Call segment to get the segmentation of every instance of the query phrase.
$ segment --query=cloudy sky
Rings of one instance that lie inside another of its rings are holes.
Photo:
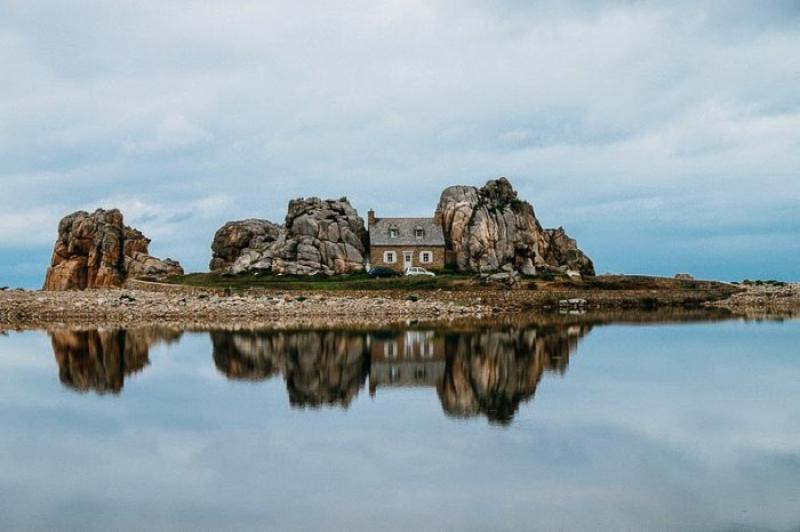
[[[362,214],[371,206],[382,215],[431,215],[442,187],[453,184],[481,184],[491,177],[507,175],[546,226],[564,225],[596,263],[598,271],[669,274],[682,271],[720,279],[763,278],[800,279],[800,2],[791,1],[558,2],[435,0],[325,2],[269,1],[74,1],[0,0],[0,285],[40,285],[61,215],[80,209],[119,207],[127,221],[153,238],[152,253],[180,259],[189,271],[206,269],[214,230],[228,220],[253,216],[282,220],[288,199],[301,196],[349,197]]]

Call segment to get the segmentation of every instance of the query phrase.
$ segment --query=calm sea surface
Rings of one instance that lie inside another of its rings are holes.
[[[565,319],[434,328],[416,325],[377,330],[232,331],[182,331],[167,329],[93,330],[10,333],[0,336],[0,530],[335,530],[358,531],[644,530],[685,531],[800,530],[800,322],[595,323]]]

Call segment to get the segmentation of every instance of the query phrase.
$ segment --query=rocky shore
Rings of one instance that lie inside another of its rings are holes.
[[[734,312],[750,316],[765,315],[774,315],[778,314],[791,317],[800,315],[800,283],[762,282],[748,282],[741,285],[744,290],[733,295],[729,298],[711,303],[709,304],[716,307],[728,309]]]
[[[0,291],[0,330],[40,328],[55,325],[108,327],[156,324],[252,326],[256,324],[310,325],[319,326],[376,325],[409,320],[438,320],[552,312],[573,313],[610,309],[701,308],[709,302],[730,296],[736,289],[710,282],[700,288],[642,289],[600,290],[578,285],[560,286],[556,288],[511,290],[474,287],[452,290],[311,290],[307,291],[247,290],[238,292],[222,289],[209,289],[135,281],[125,288],[59,292],[29,291]]]

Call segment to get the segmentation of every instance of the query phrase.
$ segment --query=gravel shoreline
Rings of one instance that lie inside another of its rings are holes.
[[[792,317],[800,315],[800,283],[782,283],[774,284],[766,283],[756,284],[752,283],[744,285],[745,290],[735,294],[726,299],[710,303],[710,306],[727,309],[737,313],[753,316],[761,314],[766,315],[774,315],[778,314]]]
[[[295,326],[304,324],[319,326],[375,325],[413,320],[423,321],[487,317],[510,314],[539,314],[558,311],[577,313],[610,309],[695,308],[711,305],[734,310],[725,303],[748,294],[750,290],[725,301],[709,302],[724,297],[719,290],[605,290],[580,289],[546,290],[518,290],[490,289],[410,291],[406,290],[358,291],[332,290],[295,291],[257,290],[228,294],[223,291],[168,285],[138,283],[127,288],[60,292],[28,291],[0,291],[0,329],[21,329],[54,326],[138,326],[144,324],[196,324],[236,326],[271,325]],[[779,298],[783,304],[793,299]]]

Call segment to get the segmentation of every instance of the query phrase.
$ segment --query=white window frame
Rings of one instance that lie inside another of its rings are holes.
[[[396,227],[390,227],[389,230],[389,237],[393,239],[395,239],[399,237],[399,229]]]
[[[388,341],[384,343],[384,358],[397,358],[398,354],[398,348],[397,343],[393,341],[391,342]]]
[[[432,264],[433,262],[433,253],[430,251],[421,251],[419,256],[420,260],[420,263],[425,264]],[[426,260],[426,255],[428,258],[428,260]]]
[[[415,233],[415,238],[420,240],[425,238],[424,237],[425,232],[423,228],[419,227],[418,227],[414,229]]]
[[[384,263],[389,264],[395,264],[397,255],[396,252],[392,251],[385,251],[383,255],[383,259]]]

